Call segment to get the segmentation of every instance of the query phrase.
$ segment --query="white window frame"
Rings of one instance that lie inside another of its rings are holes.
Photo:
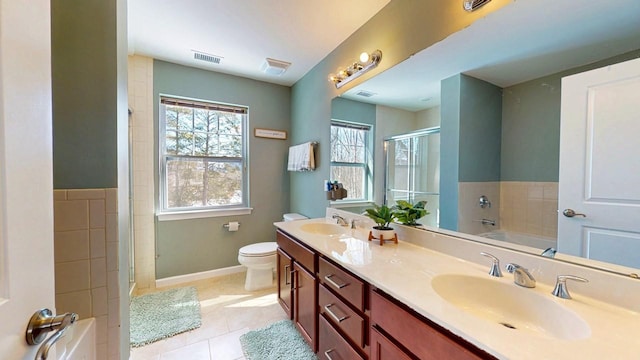
[[[159,221],[241,215],[250,214],[253,209],[249,207],[249,181],[248,150],[248,136],[249,110],[247,106],[234,105],[205,100],[185,98],[172,95],[160,94],[159,103],[159,131],[158,135],[159,141],[159,191],[157,215]],[[166,171],[167,162],[170,158],[197,159],[210,159],[214,161],[229,161],[238,162],[238,157],[230,158],[219,156],[195,156],[167,154],[166,149],[166,111],[164,102],[172,102],[178,105],[196,107],[206,106],[213,109],[234,111],[244,111],[242,123],[242,152],[239,160],[242,171],[241,189],[242,193],[242,200],[241,204],[207,206],[192,206],[168,209]]]
[[[343,200],[337,201],[333,201],[332,204],[343,204],[364,203],[371,202],[373,198],[373,167],[372,163],[373,155],[373,140],[372,142],[373,124],[358,123],[335,119],[331,119],[331,127],[335,126],[365,130],[367,131],[364,143],[365,145],[365,159],[363,163],[335,162],[330,158],[330,167],[339,166],[360,167],[364,169],[363,186],[362,193],[364,194],[364,198],[353,198],[349,196]],[[330,175],[334,172],[330,169]],[[348,194],[351,189],[347,188]]]

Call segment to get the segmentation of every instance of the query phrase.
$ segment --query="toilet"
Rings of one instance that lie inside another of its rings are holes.
[[[277,242],[262,242],[244,246],[240,249],[238,255],[238,262],[247,267],[247,271],[245,283],[245,289],[248,291],[253,291],[273,286],[273,276],[276,265],[276,260]],[[290,221],[308,219],[304,215],[290,213],[283,216],[284,221]]]

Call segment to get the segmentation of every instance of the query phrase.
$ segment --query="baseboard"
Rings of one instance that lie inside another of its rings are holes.
[[[163,287],[177,285],[190,282],[237,273],[244,272],[246,269],[246,267],[242,265],[235,266],[224,268],[201,272],[189,274],[181,275],[160,279],[155,280],[156,287]]]

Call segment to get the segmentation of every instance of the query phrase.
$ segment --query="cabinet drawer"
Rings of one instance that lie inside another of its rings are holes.
[[[324,285],[319,285],[319,312],[325,316],[335,327],[340,329],[353,343],[362,348],[365,346],[365,330],[366,324],[364,318],[358,314],[328,290]]]
[[[318,358],[322,360],[364,360],[365,358],[361,355],[333,329],[332,325],[325,319],[324,315],[319,315],[319,345]]]
[[[350,304],[360,311],[364,312],[365,308],[365,283],[359,279],[324,259],[325,258],[319,258],[319,280]]]
[[[370,317],[372,326],[377,325],[416,356],[424,360],[437,360],[442,359],[459,360],[494,359],[491,355],[486,353],[443,329],[441,330],[431,325],[397,305],[376,291],[371,291],[371,312]]]
[[[316,260],[315,253],[290,236],[278,230],[277,233],[277,243],[279,247],[305,268],[312,273],[316,273]]]

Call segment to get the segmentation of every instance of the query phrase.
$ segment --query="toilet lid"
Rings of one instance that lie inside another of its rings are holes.
[[[249,245],[242,247],[239,251],[240,255],[249,257],[253,257],[266,256],[275,254],[277,247],[277,242],[263,242]]]

